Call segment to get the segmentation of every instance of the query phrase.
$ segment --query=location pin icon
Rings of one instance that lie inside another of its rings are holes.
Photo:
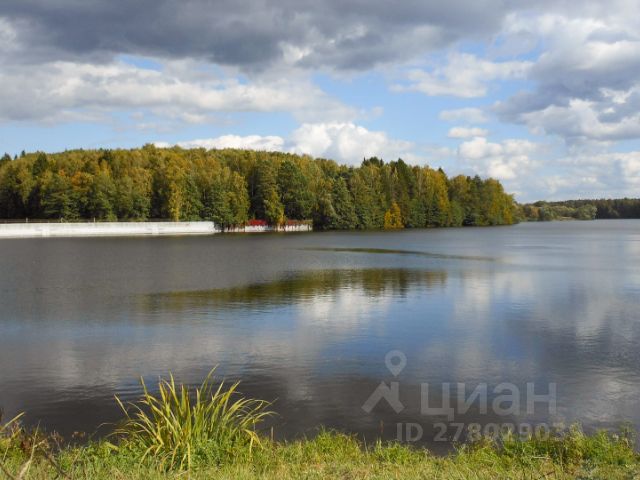
[[[387,353],[385,357],[385,364],[388,369],[394,376],[398,376],[406,366],[407,361],[406,357],[404,353],[398,350],[392,350]]]

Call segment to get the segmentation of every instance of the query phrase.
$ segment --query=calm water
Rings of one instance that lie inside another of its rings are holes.
[[[455,423],[581,422],[588,427],[612,427],[628,421],[640,427],[640,221],[600,221],[519,225],[514,227],[361,233],[339,233],[163,238],[0,240],[0,404],[8,417],[24,409],[28,422],[68,434],[76,430],[90,431],[119,417],[113,397],[137,398],[139,375],[150,381],[170,371],[189,384],[201,380],[214,365],[225,378],[242,380],[242,392],[276,402],[275,434],[281,438],[313,433],[319,424],[368,437],[395,438],[397,423],[416,422],[424,428],[423,442],[434,443],[435,423],[452,419],[421,411],[420,384],[429,382],[431,407],[440,404],[445,384],[465,383],[467,395],[477,386],[487,384],[489,408],[486,414],[478,403],[455,413]],[[557,385],[557,409],[541,403],[533,412],[519,411],[500,416],[491,406],[503,381],[520,388],[524,406],[526,383],[533,383],[537,393],[546,393],[551,382]],[[384,399],[369,414],[361,407],[381,383],[398,382],[402,410],[397,414]],[[393,349],[404,353],[407,364],[395,377],[385,363],[385,355]],[[452,385],[451,403],[465,397]]]

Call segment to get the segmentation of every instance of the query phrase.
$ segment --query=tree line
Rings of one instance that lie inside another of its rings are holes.
[[[126,150],[76,150],[53,154],[24,152],[16,159],[6,155],[0,159],[0,219],[61,219],[67,221],[90,219],[109,221],[161,219],[178,220],[212,220],[224,228],[241,225],[252,219],[260,219],[276,226],[290,220],[311,220],[317,229],[362,229],[496,225],[511,224],[517,221],[518,208],[512,196],[506,193],[497,179],[464,176],[448,177],[441,169],[408,165],[401,159],[387,163],[375,157],[366,159],[357,167],[341,165],[331,160],[285,153],[230,149],[218,150],[145,147]]]
[[[573,200],[550,202],[541,201],[521,206],[522,217],[526,220],[531,221],[550,221],[565,218],[572,218],[580,220],[609,219],[636,219],[640,218],[640,199],[624,198],[622,199],[595,199]]]

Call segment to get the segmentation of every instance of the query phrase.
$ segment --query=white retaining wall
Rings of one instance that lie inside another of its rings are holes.
[[[206,235],[220,232],[213,222],[100,222],[98,223],[35,223],[13,224],[0,224],[0,238],[24,238],[47,237],[81,237],[104,236],[143,236],[166,235]]]
[[[222,232],[213,222],[203,221],[201,222],[108,222],[86,223],[18,223],[0,224],[0,238],[72,237],[129,236],[190,235],[208,235]],[[253,233],[277,231],[296,232],[312,231],[311,225],[303,224],[282,226],[277,229],[270,226],[250,226],[238,227],[228,231],[233,232],[240,232]]]

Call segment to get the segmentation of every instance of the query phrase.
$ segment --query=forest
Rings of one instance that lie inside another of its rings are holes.
[[[625,198],[623,199],[595,199],[573,200],[550,202],[541,201],[521,206],[521,215],[525,220],[532,221],[551,221],[561,219],[594,220],[595,219],[627,219],[640,218],[640,199],[635,199]]]
[[[401,159],[387,163],[377,158],[364,159],[359,167],[340,165],[334,161],[287,153],[229,149],[218,150],[167,148],[146,145],[138,149],[96,150],[75,150],[52,154],[23,152],[19,157],[4,156],[0,160],[0,219],[53,219],[63,221],[93,220],[104,221],[164,219],[171,220],[210,220],[225,228],[241,225],[258,218],[276,226],[288,221],[312,221],[316,229],[364,229],[502,225],[516,223],[519,207],[497,180],[463,176],[449,177],[440,169],[409,165]]]

